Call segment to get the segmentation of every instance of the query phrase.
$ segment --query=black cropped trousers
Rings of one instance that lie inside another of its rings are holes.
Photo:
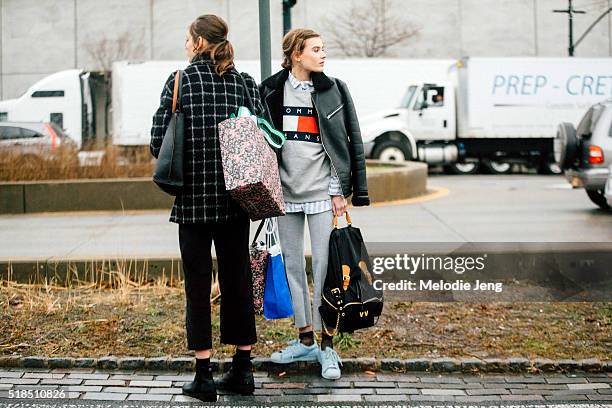
[[[211,245],[214,241],[217,259],[219,285],[221,294],[220,317],[220,341],[225,344],[240,345],[251,345],[257,341],[256,333],[249,256],[249,230],[250,224],[247,217],[221,223],[191,224],[179,224],[179,242],[185,283],[186,303],[186,329],[188,350],[206,350],[212,348],[211,309],[210,299],[213,265],[211,253]]]

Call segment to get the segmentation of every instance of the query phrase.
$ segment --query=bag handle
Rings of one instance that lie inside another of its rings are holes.
[[[286,136],[281,132],[274,128],[265,118],[257,118],[259,128],[264,131],[264,135],[269,144],[277,148],[281,148],[286,140]],[[278,138],[279,142],[278,143],[271,139],[273,134]]]
[[[265,219],[266,244],[267,248],[271,248],[274,245],[279,244],[279,240],[277,222],[276,217],[275,217]]]
[[[172,113],[175,113],[177,109],[177,103],[180,106],[181,93],[182,89],[182,72],[181,70],[177,70],[175,76],[174,86],[173,93],[172,109]]]
[[[281,148],[286,141],[286,137],[283,132],[281,132],[273,127],[267,120],[263,118],[257,117],[257,124],[260,129],[263,130],[265,137],[269,144],[277,148]],[[256,115],[256,113],[252,99],[245,80],[242,74],[235,70],[239,77],[243,88],[243,98],[247,103],[247,107],[252,115]],[[273,135],[277,138],[278,142],[274,141],[272,135]]]
[[[334,215],[333,220],[333,227],[337,229],[338,227],[338,216],[336,215]],[[347,223],[350,226],[352,223],[350,216],[348,212],[349,211],[345,211],[345,215]]]
[[[243,98],[247,103],[247,107],[250,111],[253,114],[257,114],[256,113],[252,99],[245,80],[242,74],[235,70],[239,77],[243,88]]]
[[[265,221],[265,219],[263,219],[259,224],[251,245],[254,246],[255,246],[258,238],[264,225]]]

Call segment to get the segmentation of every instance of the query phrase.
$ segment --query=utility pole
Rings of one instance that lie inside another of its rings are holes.
[[[285,35],[291,28],[291,8],[295,6],[297,0],[283,0],[283,35]]]
[[[271,75],[271,52],[270,48],[271,44],[270,35],[270,0],[259,0],[259,21],[260,53],[260,72],[262,81]]]
[[[564,13],[568,14],[569,24],[569,46],[568,48],[569,56],[572,57],[574,56],[574,51],[575,45],[573,39],[573,18],[574,14],[585,14],[585,11],[575,10],[572,4],[572,0],[568,0],[569,4],[568,5],[568,9],[564,10],[553,10],[553,12],[558,13]]]

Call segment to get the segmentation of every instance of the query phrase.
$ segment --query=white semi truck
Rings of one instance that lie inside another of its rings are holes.
[[[104,82],[101,75],[77,69],[72,69],[58,72],[50,75],[35,83],[19,98],[0,101],[0,121],[23,122],[50,122],[55,123],[64,129],[65,133],[81,147],[83,140],[93,135],[95,123],[94,100],[93,101],[95,80],[100,84]]]
[[[474,173],[482,163],[492,173],[505,173],[511,171],[511,162],[521,162],[536,166],[546,172],[560,172],[554,163],[553,144],[559,122],[576,123],[590,106],[612,96],[612,58],[595,59],[581,58],[466,58],[449,65],[445,80],[426,80],[409,84],[399,107],[382,111],[360,119],[366,156],[386,160],[419,160],[435,165],[444,165],[455,173]],[[406,83],[397,77],[397,84]]]

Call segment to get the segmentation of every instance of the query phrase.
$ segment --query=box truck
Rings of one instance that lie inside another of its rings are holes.
[[[547,172],[561,172],[554,161],[553,146],[558,124],[562,122],[576,123],[590,106],[612,96],[612,58],[464,58],[449,65],[445,80],[439,81],[426,80],[409,84],[405,88],[405,95],[397,108],[384,110],[360,119],[366,156],[383,160],[418,160],[437,165],[444,165],[454,173],[474,173],[482,163],[492,173],[509,173],[513,162],[527,163]],[[397,78],[397,84],[403,84],[402,78]]]

